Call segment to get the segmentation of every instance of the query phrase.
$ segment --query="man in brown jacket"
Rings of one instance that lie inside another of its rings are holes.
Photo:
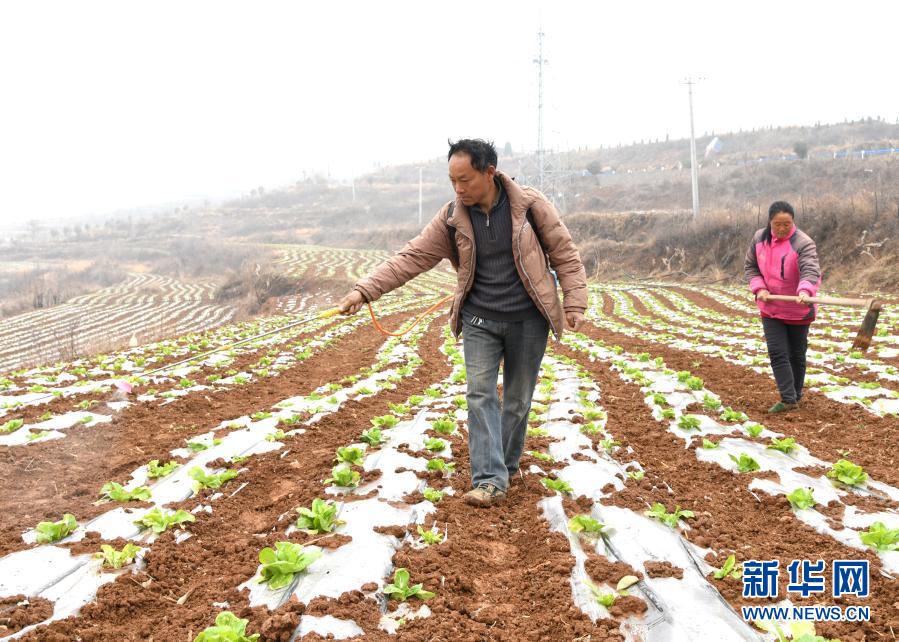
[[[553,205],[537,190],[520,186],[496,168],[498,158],[492,143],[478,139],[464,139],[450,144],[448,158],[450,179],[457,198],[444,206],[417,237],[357,284],[338,306],[344,314],[354,314],[363,306],[437,265],[444,258],[450,259],[457,272],[457,286],[449,317],[454,335],[462,335],[467,379],[468,427],[472,488],[464,497],[469,504],[486,507],[504,500],[511,476],[518,470],[532,398],[550,329],[560,339],[564,326],[575,330],[583,323],[587,300],[586,275],[579,253]],[[498,369],[503,362],[503,400],[501,408],[497,392]],[[558,298],[556,279],[549,268],[553,267],[564,294],[564,307]]]

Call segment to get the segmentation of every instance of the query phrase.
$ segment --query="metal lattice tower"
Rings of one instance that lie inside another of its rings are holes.
[[[543,65],[549,62],[543,58],[543,40],[544,34],[541,29],[538,33],[538,57],[532,61],[538,65],[538,123],[537,144],[538,188],[542,192],[545,187],[545,155],[543,135]]]

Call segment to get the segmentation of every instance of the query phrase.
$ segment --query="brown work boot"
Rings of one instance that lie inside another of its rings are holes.
[[[467,504],[479,507],[490,507],[503,501],[506,497],[506,492],[499,489],[493,485],[488,483],[483,483],[474,489],[465,493],[464,498]]]

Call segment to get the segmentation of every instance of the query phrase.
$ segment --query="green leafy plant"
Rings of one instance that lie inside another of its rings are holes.
[[[688,388],[691,390],[697,391],[703,389],[704,383],[702,379],[695,376],[691,376],[685,382]]]
[[[278,429],[271,434],[266,435],[265,440],[269,442],[281,441],[287,437],[287,434],[282,429]]]
[[[597,535],[605,528],[605,525],[585,514],[580,514],[571,518],[568,523],[568,527],[571,532],[580,534]]]
[[[360,440],[372,447],[377,447],[384,443],[386,439],[379,428],[372,428],[365,431],[360,435]]]
[[[326,484],[333,484],[338,487],[351,488],[357,487],[361,478],[361,473],[354,470],[347,464],[341,464],[332,468],[331,477],[323,481]]]
[[[526,453],[539,460],[551,463],[555,461],[553,457],[549,454],[534,450],[531,450]]]
[[[786,454],[791,452],[797,448],[795,438],[787,437],[780,439],[773,437],[770,443],[767,447],[769,449],[777,450]]]
[[[435,526],[427,530],[423,529],[421,525],[417,526],[417,531],[424,544],[429,546],[442,543],[444,539],[444,535]]]
[[[206,627],[194,640],[194,642],[256,642],[259,638],[259,632],[252,635],[246,635],[248,620],[240,619],[230,611],[223,611],[215,617],[215,626]]]
[[[635,471],[627,471],[628,477],[636,481],[639,481],[643,479],[645,475],[645,471],[641,470],[637,470]]]
[[[393,427],[399,423],[399,418],[392,414],[371,417],[370,422],[374,428],[384,429],[388,429]]]
[[[447,442],[441,439],[437,438],[429,438],[425,440],[424,444],[427,449],[433,452],[439,452],[445,450],[447,446]]]
[[[317,549],[306,549],[301,545],[285,541],[275,542],[275,548],[266,547],[259,552],[259,560],[261,564],[259,583],[267,583],[272,590],[276,590],[286,587],[292,582],[294,575],[303,571],[312,563],[321,556],[321,551]]]
[[[299,514],[296,524],[297,528],[305,531],[310,534],[327,533],[332,532],[336,527],[344,524],[346,522],[336,519],[337,511],[337,506],[331,502],[328,502],[317,498],[312,501],[311,508],[300,507],[296,509]]]
[[[889,530],[883,522],[877,521],[870,526],[868,531],[863,531],[859,533],[861,540],[865,545],[873,547],[879,552],[899,551],[899,528]]]
[[[363,448],[349,446],[347,447],[339,447],[336,452],[336,461],[339,463],[345,463],[351,465],[362,466],[365,455]]]
[[[722,404],[720,400],[706,393],[703,398],[703,408],[710,410],[719,410]]]
[[[611,438],[605,438],[607,439],[600,440],[599,443],[607,453],[611,453],[613,449],[621,445],[620,442]]]
[[[150,528],[154,533],[159,534],[165,531],[171,526],[179,526],[183,529],[185,523],[192,523],[196,521],[195,516],[182,509],[175,511],[167,512],[157,507],[150,511],[141,518],[133,522],[143,528]]]
[[[412,410],[408,404],[398,404],[390,402],[388,404],[390,411],[396,415],[401,416],[409,414]]]
[[[607,608],[611,608],[618,597],[618,593],[614,592],[603,592],[591,582],[585,580],[585,585],[587,585],[596,602]]]
[[[763,425],[756,423],[748,423],[744,427],[749,436],[753,438],[757,438],[761,433],[764,429]]]
[[[734,410],[730,407],[726,407],[721,413],[722,419],[729,422],[740,422],[747,421],[748,417],[745,413],[738,411]]]
[[[104,484],[101,490],[101,495],[112,501],[126,502],[131,501],[145,501],[149,500],[151,496],[151,492],[149,488],[145,486],[139,486],[130,491],[125,489],[121,484],[111,481]]]
[[[661,393],[655,392],[651,396],[653,403],[660,406],[670,406],[669,402],[665,396]]]
[[[394,574],[393,583],[386,585],[383,590],[384,594],[404,602],[410,598],[414,597],[422,600],[426,600],[435,596],[435,593],[429,591],[423,590],[423,584],[410,585],[410,576],[408,570],[404,568],[397,568]]]
[[[423,497],[427,500],[431,502],[436,504],[443,498],[444,494],[443,492],[429,487],[426,487],[422,492]]]
[[[30,432],[26,438],[29,442],[37,440],[46,437],[52,433],[49,431],[41,431],[37,432]]]
[[[20,419],[14,419],[3,423],[5,424],[0,425],[0,433],[10,433],[15,431],[21,428],[24,424],[24,420]]]
[[[813,490],[810,488],[802,488],[800,487],[788,494],[786,496],[792,507],[799,510],[807,509],[816,505],[817,503],[813,496]]]
[[[756,471],[760,469],[760,467],[757,461],[749,455],[745,453],[741,453],[738,457],[733,455],[729,455],[730,459],[736,464],[739,472],[744,473]]]
[[[660,414],[661,418],[669,420],[673,420],[677,414],[673,408],[665,408],[660,410]]]
[[[272,413],[264,411],[259,411],[252,414],[251,418],[255,421],[263,420],[271,417]]]
[[[455,463],[449,462],[449,463],[441,457],[435,457],[427,461],[426,469],[429,471],[436,471],[445,474],[452,474],[455,470]]]
[[[739,579],[742,575],[740,568],[736,564],[736,560],[735,555],[731,554],[726,560],[723,566],[719,570],[714,571],[713,575],[715,579],[720,580],[730,577],[734,579]]]
[[[52,543],[64,538],[76,530],[78,526],[78,524],[73,514],[65,513],[60,521],[54,522],[45,521],[38,524],[35,529],[37,543]]]
[[[192,467],[188,474],[195,481],[194,490],[198,491],[203,488],[216,489],[220,488],[225,482],[238,476],[238,471],[233,469],[227,469],[220,473],[216,474],[211,474],[199,467]]]
[[[867,474],[862,467],[845,459],[841,459],[836,462],[827,474],[828,478],[850,486],[860,486],[865,484],[868,478]]]
[[[187,441],[187,447],[193,452],[199,452],[204,451],[208,449],[221,443],[221,439],[212,439],[212,445],[197,441]]]
[[[121,551],[117,551],[114,547],[107,544],[101,545],[101,552],[95,553],[94,557],[103,559],[103,565],[113,569],[119,569],[128,564],[132,563],[142,548],[128,542]]]
[[[657,502],[652,505],[651,510],[643,512],[646,516],[658,519],[666,525],[672,528],[676,527],[680,519],[691,518],[695,516],[693,511],[689,510],[683,510],[677,504],[674,513],[667,513],[665,506]]]
[[[460,395],[453,398],[452,402],[458,409],[467,410],[468,406],[467,401],[465,397]]]
[[[684,430],[699,430],[701,421],[697,416],[693,415],[681,415],[677,423],[678,427]]]
[[[413,406],[419,406],[424,400],[426,398],[422,395],[411,395],[408,399],[408,403]]]
[[[569,483],[563,480],[546,477],[541,479],[541,483],[548,489],[559,492],[569,494],[573,492],[573,489]]]
[[[431,423],[432,429],[441,434],[450,435],[456,431],[457,427],[456,422],[452,419],[448,417],[441,417]]]
[[[236,464],[241,464],[249,459],[249,455],[235,455],[230,458],[230,462]]]
[[[702,449],[716,449],[720,447],[720,444],[712,441],[706,438],[703,438],[702,445]]]
[[[537,438],[545,437],[549,435],[548,431],[542,427],[528,427],[526,432],[528,437]]]
[[[181,465],[174,461],[170,461],[166,464],[160,465],[158,458],[147,463],[148,474],[148,478],[152,479],[164,477],[170,474]]]

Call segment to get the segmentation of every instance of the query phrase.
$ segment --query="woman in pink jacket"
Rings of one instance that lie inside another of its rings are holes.
[[[769,207],[769,225],[756,232],[746,255],[744,272],[760,312],[771,365],[781,399],[768,410],[773,414],[795,409],[801,399],[805,375],[809,325],[815,318],[817,307],[806,300],[816,295],[821,281],[821,275],[815,243],[811,238],[795,226],[793,208],[788,202],[778,201]],[[795,296],[795,301],[771,301],[769,294]]]

